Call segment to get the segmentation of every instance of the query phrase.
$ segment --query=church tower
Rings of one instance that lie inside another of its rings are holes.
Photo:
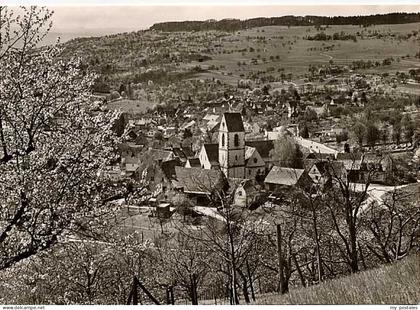
[[[245,133],[241,113],[233,113],[229,112],[224,114],[220,124],[219,133],[219,160],[220,168],[227,178],[236,178],[245,179]]]

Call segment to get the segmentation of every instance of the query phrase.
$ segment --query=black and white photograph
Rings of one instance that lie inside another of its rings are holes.
[[[381,305],[386,310],[417,310],[420,304],[420,5],[413,2],[326,2],[234,0],[198,2],[131,0],[126,2],[90,0],[84,1],[2,1],[0,5],[0,309],[47,309],[60,305],[98,308],[102,305],[135,306],[177,306],[288,305],[337,307]]]

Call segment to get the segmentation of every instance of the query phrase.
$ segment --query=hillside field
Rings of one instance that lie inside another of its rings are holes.
[[[200,65],[204,68],[215,66],[224,68],[217,70],[212,70],[214,77],[231,83],[252,71],[265,71],[270,67],[274,68],[273,75],[277,75],[279,69],[286,73],[292,73],[294,78],[307,73],[309,65],[318,65],[327,64],[330,60],[339,65],[348,65],[357,60],[364,60],[381,61],[388,57],[400,58],[409,54],[408,58],[397,60],[390,65],[362,71],[369,73],[375,72],[380,73],[386,72],[393,73],[420,67],[420,60],[413,57],[419,50],[419,43],[418,38],[412,37],[408,39],[399,39],[397,35],[403,35],[420,30],[420,22],[411,24],[385,25],[372,26],[365,28],[350,25],[336,26],[330,26],[323,31],[328,35],[343,32],[347,34],[363,33],[363,40],[359,36],[356,42],[349,40],[310,41],[303,38],[307,36],[313,36],[320,32],[313,27],[305,26],[292,27],[288,28],[284,26],[270,26],[239,31],[223,38],[216,42],[212,42],[215,51],[208,54],[213,59],[203,63],[195,62],[189,64]],[[376,31],[383,35],[383,38],[369,37]],[[252,59],[258,59],[258,64],[252,63]],[[265,40],[260,40],[256,37],[265,37]],[[238,65],[238,62],[244,63],[247,65]],[[203,74],[203,78],[210,75]]]

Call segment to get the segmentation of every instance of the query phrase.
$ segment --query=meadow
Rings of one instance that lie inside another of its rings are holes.
[[[156,103],[148,101],[149,100],[136,100],[123,99],[114,101],[108,103],[108,108],[111,109],[118,109],[124,112],[135,114],[139,114],[144,113],[149,109],[155,108],[156,104]]]
[[[353,35],[359,32],[362,36],[358,36],[356,43],[352,40],[337,40],[319,41],[303,39],[308,36],[313,36],[320,32],[313,27],[300,26],[296,27],[272,26],[257,28],[240,31],[213,42],[214,49],[209,55],[212,59],[203,63],[193,62],[194,65],[200,65],[204,68],[210,68],[214,66],[220,69],[211,70],[211,75],[230,84],[252,72],[272,70],[272,75],[279,75],[279,72],[292,73],[294,78],[300,78],[308,72],[309,65],[327,65],[331,60],[338,65],[349,65],[356,60],[365,60],[380,61],[391,56],[396,60],[390,65],[378,67],[370,70],[359,70],[368,73],[394,73],[398,71],[407,71],[412,68],[420,67],[420,59],[413,57],[419,50],[419,39],[415,35],[408,39],[399,38],[420,29],[420,22],[412,24],[384,25],[371,26],[367,28],[349,25],[337,26],[331,26],[322,31],[329,35],[342,32]],[[376,31],[383,37],[373,36]],[[202,78],[209,77],[208,73],[202,74]]]

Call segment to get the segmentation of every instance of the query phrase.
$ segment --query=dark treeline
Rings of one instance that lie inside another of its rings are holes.
[[[317,16],[288,16],[265,18],[256,18],[244,20],[234,19],[225,19],[218,21],[214,20],[200,21],[166,22],[155,24],[149,29],[163,31],[205,31],[209,30],[234,31],[256,27],[269,26],[300,26],[323,25],[360,25],[399,24],[420,22],[420,13],[391,13],[387,14],[380,14],[365,16],[337,16],[333,17]]]

